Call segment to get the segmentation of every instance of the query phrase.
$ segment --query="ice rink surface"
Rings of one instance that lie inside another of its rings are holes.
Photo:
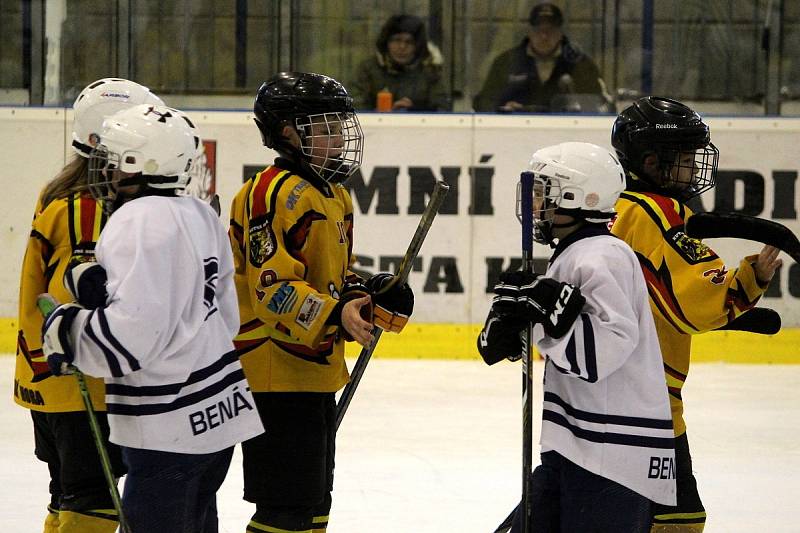
[[[339,433],[335,488],[329,533],[490,533],[515,504],[521,491],[520,364],[505,363],[489,367],[478,361],[372,360]],[[784,533],[800,531],[795,509],[800,501],[800,366],[706,364],[694,365],[684,390],[690,441],[698,483],[709,515],[706,533]],[[39,533],[47,501],[47,468],[33,457],[30,415],[11,401],[14,357],[1,356],[0,379],[7,385],[0,414],[2,429],[0,452],[0,532],[5,533]],[[241,463],[238,451],[219,496],[221,533],[242,533],[254,508],[241,500]],[[535,383],[541,383],[542,363],[537,363]],[[540,417],[534,408],[536,434]]]

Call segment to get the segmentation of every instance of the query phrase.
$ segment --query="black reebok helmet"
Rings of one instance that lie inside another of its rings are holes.
[[[330,77],[315,73],[281,72],[263,83],[259,89],[254,104],[255,121],[261,133],[264,145],[305,166],[326,181],[342,182],[360,167],[362,154],[363,136],[353,105],[353,101],[341,83]],[[281,133],[286,124],[295,127],[300,138],[300,147],[293,145]]]
[[[697,113],[680,102],[663,97],[647,96],[639,99],[620,113],[616,119],[612,128],[611,141],[624,168],[646,182],[653,187],[685,201],[714,187],[720,151],[711,143],[709,128]],[[657,163],[646,168],[645,159],[652,154],[657,156]]]

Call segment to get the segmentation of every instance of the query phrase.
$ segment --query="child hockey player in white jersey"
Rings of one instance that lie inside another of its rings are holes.
[[[120,446],[128,471],[122,501],[127,524],[134,533],[217,532],[216,492],[226,476],[235,444],[264,432],[232,341],[238,329],[238,307],[233,278],[233,260],[226,233],[211,206],[195,198],[175,195],[189,181],[187,172],[201,142],[192,123],[182,111],[147,103],[117,113],[105,121],[99,142],[90,156],[89,185],[92,193],[112,214],[96,246],[97,263],[71,272],[66,282],[78,302],[86,301],[85,292],[108,292],[94,310],[75,303],[61,305],[49,316],[43,328],[44,350],[53,374],[65,373],[71,363],[89,375],[105,378],[110,440]]]
[[[661,357],[643,275],[632,249],[608,232],[607,223],[614,214],[614,205],[624,187],[624,171],[614,156],[601,147],[586,143],[568,142],[534,152],[529,167],[534,179],[533,218],[533,240],[556,247],[544,277],[519,271],[502,274],[487,322],[478,340],[479,351],[489,365],[506,358],[518,358],[522,348],[519,333],[533,321],[533,341],[546,361],[541,436],[541,465],[534,470],[530,484],[531,505],[530,532],[645,533],[650,528],[650,501],[675,502],[674,438]],[[518,511],[512,531],[522,531],[522,517]]]

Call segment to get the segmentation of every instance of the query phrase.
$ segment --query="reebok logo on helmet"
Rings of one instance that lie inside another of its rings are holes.
[[[676,129],[678,128],[677,124],[671,123],[673,124],[662,124],[658,123],[654,125],[656,129]]]
[[[116,98],[127,100],[130,98],[130,95],[123,93],[117,92],[103,91],[100,95],[101,97]]]

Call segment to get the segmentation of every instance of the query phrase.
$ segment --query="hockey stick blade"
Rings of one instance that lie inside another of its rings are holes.
[[[731,322],[722,327],[718,328],[718,330],[742,331],[766,335],[773,335],[779,332],[781,328],[781,316],[775,311],[768,308],[759,308],[755,307],[744,313]]]
[[[800,240],[790,229],[779,223],[769,220],[733,213],[724,214],[712,213],[699,213],[691,216],[686,223],[686,233],[691,237],[700,239],[711,238],[736,238],[754,241],[773,246],[785,252],[796,262],[800,263]]]
[[[444,181],[437,181],[431,194],[430,199],[422,215],[419,223],[400,264],[396,277],[396,283],[405,283],[410,273],[414,262],[421,248],[434,219],[440,208],[449,190],[449,186]],[[350,375],[350,380],[345,387],[336,405],[336,426],[337,432],[373,352],[382,334],[383,330],[375,326],[372,331],[373,339],[369,346],[362,348],[357,360]]]

